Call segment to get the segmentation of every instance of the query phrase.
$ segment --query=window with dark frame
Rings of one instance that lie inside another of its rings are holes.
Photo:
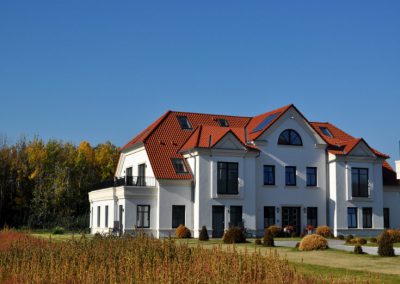
[[[275,207],[273,206],[265,206],[264,209],[264,228],[267,228],[276,224],[275,217]]]
[[[386,229],[390,228],[390,209],[388,208],[383,208],[384,218],[384,228]]]
[[[150,205],[137,205],[137,228],[149,228],[150,226]]]
[[[191,125],[187,116],[177,116],[179,122],[181,127],[181,129],[192,130],[192,125]]]
[[[302,140],[300,136],[295,130],[291,129],[287,129],[281,133],[278,140],[278,144],[281,145],[303,146]]]
[[[243,226],[242,211],[243,211],[242,206],[230,206],[230,222],[229,224],[230,226],[241,227]]]
[[[108,208],[109,208],[107,204],[105,207],[105,227],[108,228]]]
[[[275,166],[273,165],[264,165],[264,185],[275,185]]]
[[[174,168],[177,174],[178,173],[188,173],[188,171],[183,160],[184,159],[177,158],[173,158],[172,161]]]
[[[358,228],[357,212],[357,208],[355,207],[349,207],[347,211],[348,211],[348,228]]]
[[[369,193],[368,184],[369,177],[368,168],[353,168],[351,169],[352,177],[352,197],[369,197]]]
[[[185,206],[183,205],[172,205],[172,228],[176,228],[180,226],[181,225],[185,225]]]
[[[318,208],[316,207],[307,207],[307,225],[310,225],[317,229],[318,226]]]
[[[329,137],[331,138],[335,137],[333,135],[327,127],[320,127],[320,129],[324,135]]]
[[[229,127],[229,124],[227,120],[222,118],[218,118],[217,121],[220,127]]]
[[[296,167],[294,166],[286,166],[285,169],[285,182],[286,186],[296,186]]]
[[[363,228],[372,228],[372,208],[368,207],[364,207],[362,210],[363,214]]]
[[[307,175],[306,182],[308,187],[317,186],[317,168],[315,167],[307,167],[306,172],[307,170]]]
[[[101,214],[100,216],[101,212],[101,207],[99,206],[97,206],[97,227],[100,227]]]
[[[238,163],[228,162],[218,162],[217,169],[217,193],[220,194],[238,194]]]

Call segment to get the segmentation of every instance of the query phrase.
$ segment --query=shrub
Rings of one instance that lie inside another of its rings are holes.
[[[290,236],[292,237],[290,238],[294,238],[297,237],[297,233],[296,232],[292,232]]]
[[[337,238],[339,240],[343,240],[346,238],[342,235],[338,235]]]
[[[261,239],[256,239],[255,242],[256,245],[261,245],[262,243]]]
[[[268,226],[268,230],[270,230],[274,238],[277,237],[283,236],[282,235],[283,231],[281,227],[279,226],[273,225],[269,227]]]
[[[367,241],[366,239],[357,237],[357,238],[352,239],[351,242],[351,243],[360,245],[364,245],[368,242]]]
[[[306,233],[301,233],[300,236],[300,238],[304,238],[305,234]]]
[[[372,243],[377,243],[377,238],[373,237],[371,237],[369,241]]]
[[[379,237],[378,244],[378,254],[381,256],[393,257],[394,255],[393,243],[391,235],[385,230]]]
[[[308,235],[303,238],[300,243],[299,248],[300,250],[305,251],[316,250],[320,250],[327,249],[328,247],[328,243],[326,239],[323,236],[314,234],[312,235]]]
[[[333,235],[330,228],[327,226],[318,226],[316,230],[316,234],[321,236],[325,238],[332,238],[333,236]]]
[[[208,231],[207,230],[206,226],[202,226],[202,228],[199,235],[199,240],[202,241],[208,241],[209,239]]]
[[[272,230],[267,229],[266,228],[265,233],[263,240],[263,245],[269,247],[274,247],[274,240],[273,235],[271,231]]]
[[[246,237],[242,229],[238,227],[232,227],[225,231],[223,238],[223,242],[227,244],[239,243],[243,243],[246,242]]]
[[[346,238],[346,243],[351,243],[351,241],[354,237],[354,236],[350,234],[351,235],[347,235]]]
[[[400,230],[390,229],[388,229],[387,232],[390,236],[392,240],[393,244],[394,243],[400,242]]]
[[[181,225],[176,229],[175,234],[176,232],[176,237],[179,238],[189,238],[191,237],[191,233],[189,229],[186,226],[182,225]]]
[[[65,231],[63,227],[60,227],[58,226],[54,228],[53,227],[52,234],[56,235],[60,235],[64,234]]]
[[[354,247],[354,253],[357,254],[363,254],[362,246],[358,244]]]
[[[297,249],[300,247],[300,242],[297,242],[295,246]]]

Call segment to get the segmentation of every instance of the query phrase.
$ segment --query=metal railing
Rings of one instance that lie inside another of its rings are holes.
[[[126,186],[147,187],[152,187],[156,186],[156,181],[154,177],[140,176],[126,176],[124,177],[116,178],[108,180],[95,184],[93,187],[94,190],[102,189],[111,187]]]

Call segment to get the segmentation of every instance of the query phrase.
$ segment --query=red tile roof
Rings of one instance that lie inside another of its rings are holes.
[[[294,105],[288,105],[281,108],[253,117],[244,117],[183,112],[168,111],[142,132],[120,149],[125,150],[139,143],[143,143],[146,150],[156,178],[159,179],[193,179],[192,173],[176,173],[171,160],[174,158],[183,158],[181,153],[186,150],[197,148],[206,148],[213,147],[224,137],[229,133],[233,135],[250,151],[258,149],[250,144],[246,144],[246,132],[248,141],[254,141],[259,137],[276,121],[287,111],[292,107],[296,109]],[[337,127],[327,122],[309,122],[306,120],[324,140],[328,145],[328,151],[333,154],[338,155],[347,155],[354,149],[356,145],[362,141],[378,156],[386,159],[388,156],[379,152],[371,147],[361,138],[355,138]],[[187,116],[193,129],[181,129],[177,116]],[[276,117],[258,131],[254,131],[264,120],[271,115],[276,115]],[[327,127],[334,137],[325,136],[319,127]],[[228,127],[221,127],[218,122],[218,119],[225,119],[229,125]],[[390,166],[386,163],[388,167],[384,167],[387,177],[391,176],[390,171],[394,173]]]

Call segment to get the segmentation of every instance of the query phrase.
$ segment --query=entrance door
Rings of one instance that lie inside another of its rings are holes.
[[[300,207],[282,207],[282,226],[283,228],[289,225],[293,226],[294,232],[298,235],[300,235],[301,231],[301,222]]]
[[[138,165],[138,171],[137,186],[143,186],[147,185],[145,183],[145,164],[142,164]]]
[[[224,213],[225,209],[224,206],[213,206],[212,209],[212,231],[213,229],[212,237],[215,238],[219,238],[223,236],[224,230]]]

